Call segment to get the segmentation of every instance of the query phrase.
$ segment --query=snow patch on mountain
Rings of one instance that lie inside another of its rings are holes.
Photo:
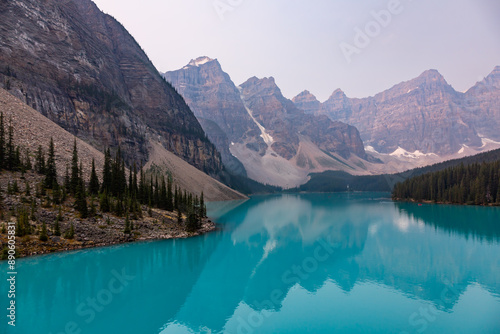
[[[432,153],[425,154],[418,150],[414,151],[416,152],[411,153],[400,147],[394,151],[394,152],[390,154],[390,156],[401,157],[416,159],[417,159],[424,156],[437,156],[436,154]]]
[[[189,63],[190,66],[195,66],[197,67],[201,65],[205,64],[214,60],[208,57],[200,57],[194,60],[191,60]]]

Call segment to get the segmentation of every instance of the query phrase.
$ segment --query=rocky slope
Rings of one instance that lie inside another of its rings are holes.
[[[0,112],[3,113],[5,125],[12,124],[15,143],[20,146],[22,156],[25,156],[25,150],[29,149],[30,155],[34,157],[36,150],[40,144],[47,153],[51,137],[54,141],[56,157],[56,165],[59,177],[65,176],[66,166],[71,164],[74,141],[76,138],[79,159],[83,167],[84,177],[86,180],[90,176],[92,160],[94,159],[98,176],[102,175],[102,168],[104,164],[104,155],[93,147],[63,129],[59,126],[6,91],[0,88]]]
[[[463,153],[470,148],[474,148],[471,154],[487,147],[492,147],[492,140],[500,141],[500,103],[500,66],[493,73],[466,93],[460,93],[454,90],[436,70],[428,70],[416,79],[401,83],[386,91],[369,98],[359,99],[350,99],[340,90],[336,90],[328,100],[321,104],[310,92],[304,92],[293,99],[296,106],[311,114],[326,115],[333,120],[339,120],[355,126],[359,129],[365,145],[373,151],[396,156],[409,156],[413,154],[419,157],[433,155],[448,157]]]
[[[316,116],[304,113],[282,95],[273,78],[258,79],[253,77],[238,88],[231,80],[228,74],[223,71],[219,62],[207,57],[201,57],[192,61],[182,69],[164,74],[165,78],[181,93],[197,117],[210,138],[222,153],[223,159],[227,166],[231,161],[238,160],[243,164],[249,177],[260,182],[285,187],[292,187],[307,181],[309,172],[331,169],[348,169],[358,173],[366,173],[366,166],[360,167],[359,164],[362,159],[373,161],[366,153],[358,132],[354,127],[340,122],[332,121],[325,116]],[[350,164],[348,160],[353,160],[356,164]]]
[[[182,98],[160,75],[138,44],[122,25],[109,15],[103,14],[91,0],[49,0],[41,2],[36,0],[0,1],[0,85],[32,107],[73,134],[101,150],[107,146],[121,145],[128,161],[147,161],[150,153],[149,140],[153,138],[160,141],[164,147],[198,168],[214,175],[221,171],[222,165],[219,154],[206,137],[199,123]]]

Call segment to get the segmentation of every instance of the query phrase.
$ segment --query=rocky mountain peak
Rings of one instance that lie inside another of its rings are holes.
[[[305,90],[292,99],[292,102],[300,109],[304,111],[309,114],[316,114],[319,109],[321,104],[313,94],[312,94],[307,90]]]
[[[307,90],[304,90],[304,91],[300,93],[291,100],[295,103],[308,102],[319,102],[315,96]]]
[[[411,81],[416,81],[420,83],[420,84],[425,83],[429,84],[433,83],[437,83],[441,84],[448,85],[448,84],[445,79],[440,73],[438,70],[432,69],[424,72],[418,77]]]
[[[334,91],[329,98],[329,100],[336,99],[336,100],[340,99],[344,99],[347,98],[346,94],[339,88]]]
[[[279,98],[283,98],[281,91],[277,85],[275,81],[274,77],[267,77],[260,79],[256,77],[252,77],[245,82],[240,87],[246,92],[245,95],[251,95],[255,94],[266,95],[274,95]]]
[[[216,62],[216,60],[206,56],[202,56],[192,60],[188,63],[189,66],[193,66],[198,67],[202,65],[206,64],[215,60]]]

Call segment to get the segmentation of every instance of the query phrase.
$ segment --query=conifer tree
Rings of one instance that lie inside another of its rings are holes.
[[[80,182],[79,173],[79,162],[76,137],[74,140],[74,144],[72,156],[71,171],[71,177],[70,181],[71,189],[71,193],[75,196]]]
[[[41,232],[39,236],[39,240],[44,242],[48,240],[47,230],[45,222],[42,223],[42,228]]]
[[[199,206],[200,210],[199,214],[200,218],[205,218],[207,214],[206,209],[204,198],[204,194],[202,191],[200,198]]]
[[[112,172],[111,167],[112,169],[111,154],[109,148],[105,151],[105,157],[103,171],[103,182],[101,188],[101,192],[105,192],[110,193],[111,189],[112,181]]]
[[[124,232],[126,234],[131,234],[130,221],[128,216],[127,216],[125,221],[125,225]]]
[[[170,175],[167,180],[167,201],[166,210],[169,211],[173,211],[174,209],[173,197],[172,188],[172,181]]]
[[[51,138],[50,141],[48,154],[46,167],[45,172],[45,187],[50,189],[54,189],[54,186],[57,187],[57,172],[55,160],[55,149],[54,145],[53,138]]]
[[[178,208],[177,211],[177,222],[180,226],[183,222],[182,215],[180,210]]]
[[[31,196],[31,187],[28,181],[25,181],[25,194],[27,197]]]
[[[80,214],[81,218],[87,218],[88,216],[88,208],[86,198],[86,194],[85,187],[82,176],[82,167],[80,164],[80,168],[78,168],[77,180],[78,180],[76,191],[76,197],[75,206],[77,210]]]
[[[36,154],[35,165],[35,169],[37,173],[41,174],[45,174],[45,157],[44,152],[41,145],[39,145]]]
[[[109,197],[107,192],[106,190],[100,194],[100,208],[101,212],[105,213],[110,212],[110,206]]]
[[[12,119],[9,124],[8,131],[8,139],[6,147],[6,169],[12,171],[16,167],[15,164],[16,157],[15,156],[15,151],[13,135],[13,132]]]
[[[33,167],[31,162],[30,151],[29,149],[26,149],[25,154],[25,158],[23,163],[24,165],[25,170],[28,171],[32,170]]]
[[[57,236],[61,236],[60,226],[59,219],[56,219],[54,227],[54,235]]]
[[[66,165],[66,171],[64,181],[64,187],[67,193],[70,193],[71,191],[71,181],[69,173],[69,167],[70,166]]]
[[[67,230],[64,236],[65,239],[74,239],[74,226],[72,222],[70,228],[68,231]]]
[[[90,194],[94,195],[98,195],[100,186],[99,183],[99,182],[95,168],[95,162],[93,158],[92,163],[92,167],[90,180],[89,185],[89,190]]]

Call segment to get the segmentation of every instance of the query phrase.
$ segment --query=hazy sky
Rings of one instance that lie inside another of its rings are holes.
[[[494,0],[243,0],[94,0],[102,10],[118,19],[138,41],[159,70],[163,72],[181,68],[194,58],[205,55],[219,60],[223,68],[238,86],[252,76],[263,77],[273,76],[287,98],[291,98],[307,88],[323,102],[337,88],[343,89],[349,97],[364,97],[372,95],[417,76],[427,69],[438,69],[456,90],[465,91],[492,71],[495,66],[500,64],[500,1]]]

